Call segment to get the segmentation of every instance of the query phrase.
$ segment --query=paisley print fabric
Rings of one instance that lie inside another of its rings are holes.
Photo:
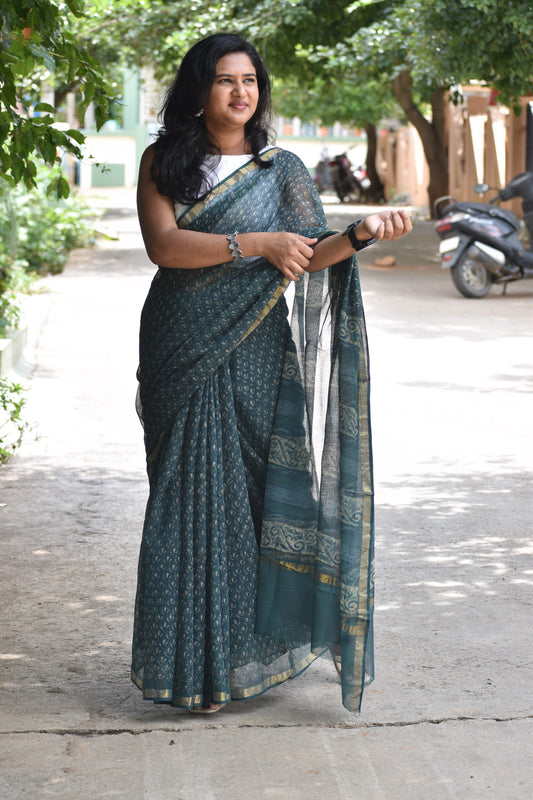
[[[290,322],[285,294],[289,282],[265,259],[251,257],[240,267],[231,262],[204,269],[158,269],[141,315],[138,408],[144,430],[150,488],[140,553],[133,642],[132,677],[147,699],[188,708],[250,697],[302,672],[318,655],[331,655],[342,664],[342,700],[348,710],[359,710],[364,683],[372,678],[373,514],[366,336],[355,258],[299,280],[291,303]],[[250,161],[215,187],[206,199],[189,208],[178,220],[179,227],[215,233],[286,230],[321,237],[329,234],[319,197],[304,165],[294,154],[273,148],[261,157],[272,162],[267,170]]]

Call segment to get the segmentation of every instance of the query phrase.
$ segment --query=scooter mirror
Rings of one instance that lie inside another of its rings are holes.
[[[474,187],[474,191],[475,193],[482,194],[488,191],[490,187],[486,183],[482,183],[480,184],[476,184]]]

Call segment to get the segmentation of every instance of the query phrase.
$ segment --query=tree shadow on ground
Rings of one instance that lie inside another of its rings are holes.
[[[24,457],[3,474],[1,521],[5,558],[1,567],[5,615],[11,621],[2,638],[3,693],[7,729],[35,727],[36,716],[41,727],[104,726],[114,719],[133,726],[176,724],[175,712],[145,703],[129,681],[129,657],[137,559],[147,487],[143,471],[126,465],[102,468],[89,463],[68,470],[43,459],[37,469]],[[465,662],[500,661],[499,671],[506,683],[516,679],[515,669],[527,662],[528,639],[523,635],[529,610],[532,575],[528,523],[531,518],[531,474],[505,473],[445,474],[418,477],[377,488],[388,499],[377,506],[377,589],[376,622],[380,684],[389,682],[408,699],[410,690],[425,688],[427,704],[441,698],[464,709],[464,697],[478,688],[478,675],[465,675]],[[339,719],[343,719],[335,676],[320,665],[301,678],[305,698],[325,690],[329,715],[329,704],[338,702]],[[235,704],[232,713],[286,715],[305,716],[276,691],[248,705]]]

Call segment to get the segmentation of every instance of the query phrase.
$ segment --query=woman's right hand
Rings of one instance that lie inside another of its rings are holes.
[[[317,238],[309,238],[302,235],[288,232],[267,232],[255,234],[243,234],[242,239],[257,237],[257,243],[256,248],[260,249],[260,254],[278,269],[289,280],[296,281],[306,270],[314,252],[311,246],[317,242]],[[243,250],[245,255],[248,248],[244,245]]]

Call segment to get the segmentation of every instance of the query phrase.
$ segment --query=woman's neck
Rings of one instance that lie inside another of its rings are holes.
[[[209,137],[212,142],[216,142],[216,148],[212,151],[224,155],[237,155],[250,154],[251,150],[249,144],[244,135],[242,130],[220,133],[215,137],[212,133],[208,131]]]

